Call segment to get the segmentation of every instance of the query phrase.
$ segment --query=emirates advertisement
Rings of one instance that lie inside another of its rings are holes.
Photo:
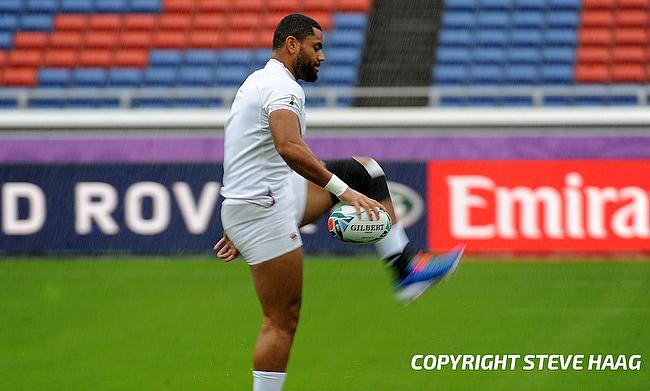
[[[563,251],[596,252],[650,252],[650,160],[519,160],[491,161],[430,161],[427,168],[428,190],[428,242],[431,249],[444,250],[459,242],[467,244],[468,252],[522,252],[539,253]]]

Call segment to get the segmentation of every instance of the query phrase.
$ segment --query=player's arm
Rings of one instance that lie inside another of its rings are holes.
[[[322,165],[302,138],[297,114],[289,110],[279,109],[271,112],[269,116],[269,124],[276,150],[289,166],[296,172],[310,181],[332,192],[342,201],[355,207],[359,213],[361,207],[365,209],[370,217],[374,216],[379,217],[378,209],[383,207],[378,201],[371,199],[352,189],[334,175]]]

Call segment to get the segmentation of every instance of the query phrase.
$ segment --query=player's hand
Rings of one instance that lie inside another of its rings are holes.
[[[377,201],[366,196],[349,187],[346,191],[338,197],[342,202],[346,203],[356,208],[357,215],[360,219],[361,215],[361,207],[365,210],[371,221],[375,219],[379,220],[379,209],[384,209],[382,205]]]
[[[213,250],[217,252],[216,256],[221,259],[225,262],[229,262],[236,259],[239,253],[237,249],[232,242],[228,236],[224,234],[221,240],[214,245]]]

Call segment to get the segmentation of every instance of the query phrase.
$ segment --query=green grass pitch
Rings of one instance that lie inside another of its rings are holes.
[[[288,371],[285,391],[388,390],[601,390],[650,391],[650,262],[626,261],[609,262],[531,261],[497,262],[489,259],[465,261],[454,278],[406,308],[393,302],[387,272],[379,262],[368,259],[311,258],[306,261],[303,312]],[[224,264],[206,259],[190,258],[82,259],[70,260],[38,259],[0,261],[0,390],[15,391],[166,391],[251,390],[250,357],[261,317],[247,267],[242,262]],[[641,371],[530,371],[466,372],[446,370],[414,372],[410,367],[410,358],[415,354],[548,354],[643,354]]]

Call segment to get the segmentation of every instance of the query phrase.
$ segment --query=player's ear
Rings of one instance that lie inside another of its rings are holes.
[[[292,36],[288,36],[285,42],[285,43],[290,54],[294,54],[298,50],[299,46],[299,42],[296,38]]]

